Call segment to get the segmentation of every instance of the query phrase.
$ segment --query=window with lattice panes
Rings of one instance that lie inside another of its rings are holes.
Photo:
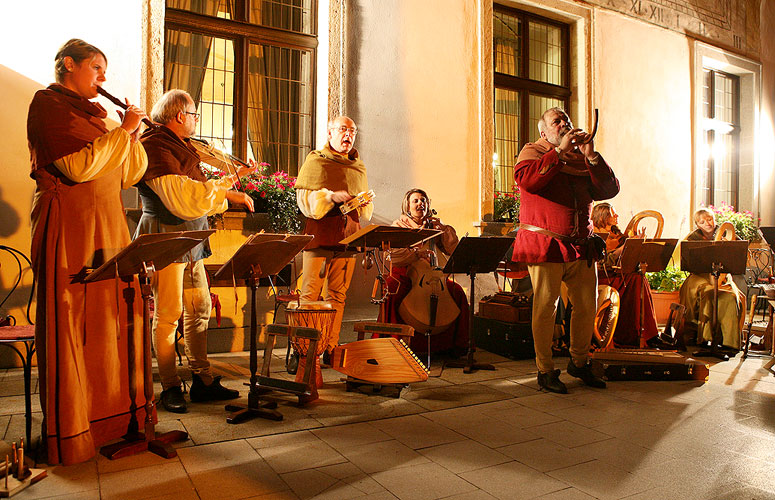
[[[739,151],[740,129],[739,104],[740,98],[738,76],[711,69],[705,68],[703,74],[702,108],[703,112],[702,128],[703,140],[700,150],[700,165],[696,182],[696,195],[697,205],[711,206],[720,206],[723,202],[738,208],[739,196]]]
[[[313,148],[314,114],[315,50],[317,45],[316,0],[167,0],[165,19],[165,64],[164,89],[181,88],[191,94],[201,115],[196,135],[240,158],[269,163],[273,170],[284,170],[295,176],[305,156]]]
[[[495,194],[510,193],[514,187],[513,171],[518,153],[525,144],[539,139],[537,122],[543,112],[550,107],[558,106],[567,110],[570,96],[569,67],[569,30],[567,25],[532,14],[496,4],[493,13],[493,57],[495,86],[494,105],[494,152],[492,164]]]

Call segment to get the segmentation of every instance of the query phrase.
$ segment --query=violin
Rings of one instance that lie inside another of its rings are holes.
[[[460,310],[449,292],[447,285],[447,277],[437,265],[435,248],[435,244],[432,239],[428,246],[431,252],[431,262],[421,258],[409,266],[407,270],[407,275],[412,282],[412,288],[399,306],[399,313],[404,321],[416,330],[430,334],[440,333],[448,328],[460,314]],[[433,229],[433,217],[427,217],[423,224],[424,228]],[[431,215],[436,215],[434,210]]]

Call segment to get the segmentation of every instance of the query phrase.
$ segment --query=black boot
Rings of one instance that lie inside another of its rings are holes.
[[[544,373],[539,371],[537,377],[539,387],[551,392],[563,394],[567,394],[567,388],[563,382],[559,380],[560,370],[558,369]]]
[[[606,388],[606,382],[592,372],[590,364],[586,363],[583,367],[577,367],[571,358],[569,362],[567,369],[568,374],[572,376],[580,379],[588,386],[596,388]]]
[[[213,378],[213,382],[209,385],[205,385],[200,376],[196,374],[192,374],[192,384],[189,392],[191,401],[194,402],[217,401],[234,399],[239,397],[239,392],[222,386],[220,382],[222,376],[217,376]]]
[[[161,405],[169,412],[176,413],[187,413],[187,405],[182,390],[180,386],[175,386],[162,391],[160,398]]]

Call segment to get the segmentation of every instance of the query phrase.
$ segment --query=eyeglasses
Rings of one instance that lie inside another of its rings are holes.
[[[198,120],[200,116],[201,115],[197,112],[195,112],[183,111],[184,113],[189,115],[193,115],[196,120]]]
[[[334,130],[339,132],[343,134],[349,131],[352,136],[356,136],[358,132],[357,128],[353,127],[339,126],[341,127],[333,127],[329,130]]]

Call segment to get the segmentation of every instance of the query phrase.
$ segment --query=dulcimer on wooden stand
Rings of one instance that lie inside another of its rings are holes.
[[[403,384],[426,381],[428,377],[428,370],[419,359],[403,341],[393,338],[376,338],[357,341],[335,347],[332,352],[331,365],[333,369],[351,377],[364,381],[382,384]]]

